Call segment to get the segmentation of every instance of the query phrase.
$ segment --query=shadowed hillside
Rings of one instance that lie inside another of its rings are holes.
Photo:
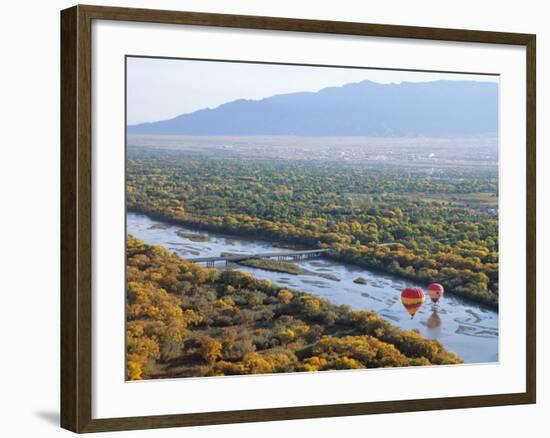
[[[214,109],[204,109],[167,120],[128,126],[128,132],[132,134],[181,135],[232,135],[236,136],[259,135],[339,136],[388,136],[413,137],[420,136],[451,137],[496,134],[498,126],[498,83],[467,81],[439,81],[419,83],[405,82],[398,84],[379,84],[369,80],[337,87],[329,87],[316,92],[305,92],[277,95],[259,100],[237,100],[221,105]]]

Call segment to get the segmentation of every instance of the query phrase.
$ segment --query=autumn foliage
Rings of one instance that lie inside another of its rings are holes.
[[[331,249],[328,256],[340,261],[386,272],[421,283],[441,282],[447,291],[494,307],[498,307],[498,228],[497,205],[498,169],[461,167],[433,169],[370,166],[324,162],[272,162],[201,159],[178,151],[129,150],[127,190],[129,209],[183,225],[237,235],[252,236],[278,242]]]
[[[337,306],[312,295],[279,287],[246,273],[230,270],[221,272],[204,268],[184,260],[160,246],[150,246],[129,236],[127,242],[127,379],[134,380],[156,378],[294,372],[461,363],[461,359],[443,348],[439,342],[425,339],[416,331],[402,331],[370,311],[352,311],[348,306]]]

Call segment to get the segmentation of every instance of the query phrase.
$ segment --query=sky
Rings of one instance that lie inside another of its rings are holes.
[[[168,119],[205,108],[214,108],[224,103],[239,99],[260,99],[278,94],[306,91],[314,92],[330,86],[340,86],[345,84],[367,80],[381,83],[424,82],[439,80],[470,80],[498,82],[498,76],[462,74],[417,72],[325,67],[316,67],[289,65],[276,65],[252,63],[222,62],[173,59],[146,58],[128,57],[127,62],[127,124],[134,124]]]

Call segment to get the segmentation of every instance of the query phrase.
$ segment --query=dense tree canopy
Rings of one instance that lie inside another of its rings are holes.
[[[448,352],[438,341],[425,339],[416,331],[403,331],[370,311],[353,311],[347,306],[337,306],[312,295],[275,286],[265,280],[259,280],[249,274],[230,270],[221,272],[204,268],[184,260],[160,246],[150,246],[129,236],[127,242],[127,377],[131,380],[165,377],[201,376],[386,367],[461,363],[460,359],[453,353]]]
[[[178,151],[145,149],[129,149],[127,180],[127,200],[129,209],[190,226],[313,247],[331,248],[330,256],[339,260],[395,274],[415,281],[443,283],[447,291],[496,307],[498,303],[498,264],[497,169],[486,166],[461,166],[436,168],[371,165],[327,161],[253,160],[246,161],[199,156]]]

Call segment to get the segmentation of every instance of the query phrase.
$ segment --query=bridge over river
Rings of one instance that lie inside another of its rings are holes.
[[[301,260],[320,257],[325,253],[329,251],[329,249],[315,249],[313,250],[301,250],[281,252],[274,252],[250,254],[232,254],[209,257],[198,257],[185,259],[188,261],[196,263],[206,263],[206,266],[214,266],[215,263],[220,261],[225,263],[232,262],[237,262],[252,259],[265,259],[288,260]]]

